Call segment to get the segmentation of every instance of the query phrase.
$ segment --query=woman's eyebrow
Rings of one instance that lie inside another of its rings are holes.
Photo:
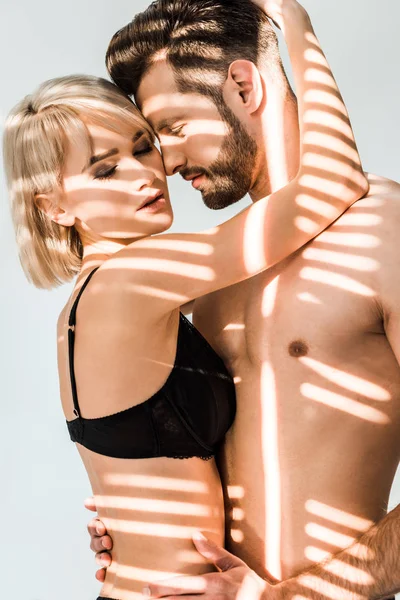
[[[135,143],[145,135],[149,136],[149,133],[145,130],[140,130],[133,136],[132,140],[134,144]]]
[[[113,148],[103,153],[96,155],[92,156],[89,161],[88,165],[85,166],[84,169],[85,170],[91,166],[92,166],[98,162],[115,155],[119,153],[119,152],[118,148]]]
[[[88,164],[84,168],[82,172],[88,168],[99,162],[108,158],[114,156],[119,153],[119,148],[113,148],[105,152],[91,157]],[[133,143],[135,143],[140,140],[143,136],[147,134],[146,130],[140,130],[134,135],[132,139]]]

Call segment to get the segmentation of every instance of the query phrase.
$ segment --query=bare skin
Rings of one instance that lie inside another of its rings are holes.
[[[202,298],[195,303],[194,322],[225,361],[236,380],[238,411],[234,425],[228,434],[219,466],[222,475],[226,500],[226,548],[266,579],[289,579],[351,544],[386,515],[389,494],[400,455],[398,432],[400,421],[400,354],[398,330],[400,325],[400,281],[398,277],[397,226],[400,216],[400,185],[383,178],[370,176],[371,192],[305,248],[273,269],[250,280]]]
[[[226,546],[233,555],[205,541],[194,540],[199,552],[216,565],[223,574],[182,579],[149,586],[149,597],[160,598],[201,598],[242,598],[258,600],[295,598],[348,600],[391,597],[400,590],[398,546],[399,506],[386,516],[389,494],[400,456],[398,430],[400,423],[400,289],[397,227],[400,217],[400,184],[370,175],[370,195],[356,203],[340,219],[298,253],[263,275],[195,302],[194,320],[237,378],[238,412],[235,423],[227,437],[220,463],[226,498]],[[278,585],[270,585],[274,580],[284,581]]]
[[[272,269],[247,281],[209,295],[195,302],[194,322],[225,361],[235,378],[239,410],[235,423],[227,438],[220,466],[225,490],[227,526],[226,547],[264,578],[276,580],[292,578],[304,570],[349,546],[385,516],[390,489],[400,456],[400,445],[398,440],[400,375],[399,323],[400,319],[397,238],[400,209],[400,186],[396,183],[370,175],[371,192],[305,248]],[[172,172],[182,158],[176,149],[164,148]],[[169,596],[156,586],[150,586],[154,597]],[[94,550],[100,551],[99,538],[92,541]],[[172,592],[184,596],[178,585]],[[255,201],[262,187],[252,194]],[[213,597],[207,589],[202,597]],[[344,580],[343,589],[350,583]]]
[[[386,514],[388,497],[400,456],[398,432],[400,421],[400,378],[398,338],[387,326],[390,303],[399,298],[398,261],[391,258],[396,254],[398,221],[400,214],[400,185],[371,176],[371,193],[355,205],[333,225],[301,251],[275,268],[246,282],[203,298],[195,303],[194,321],[224,360],[237,380],[236,388],[239,408],[234,425],[227,436],[221,464],[227,499],[227,547],[261,575],[286,580],[308,567],[326,552],[335,553],[360,535]]]
[[[174,364],[180,305],[250,277],[278,263],[308,242],[364,194],[368,186],[362,172],[350,124],[339,122],[338,127],[346,130],[350,151],[332,164],[331,152],[342,145],[329,128],[331,118],[328,110],[325,115],[328,132],[321,146],[311,148],[303,143],[299,171],[292,181],[218,227],[201,233],[155,235],[165,232],[173,221],[160,154],[140,127],[125,136],[88,123],[93,155],[89,156],[80,140],[72,141],[63,172],[63,191],[57,199],[44,193],[38,200],[48,216],[63,226],[75,226],[81,237],[84,249],[82,270],[71,298],[60,316],[58,327],[58,359],[62,402],[67,421],[75,419],[69,376],[67,331],[69,311],[83,283],[94,267],[100,266],[80,300],[75,331],[75,373],[82,417],[95,419],[125,410],[143,402],[162,388]],[[206,530],[220,546],[224,538],[224,515],[223,494],[214,460],[158,458],[126,460],[99,455],[77,443],[95,495],[98,512],[114,541],[113,563],[104,582],[100,595],[121,600],[136,600],[147,583],[183,575],[199,575],[215,570],[207,558],[195,553],[191,537],[197,529]],[[321,162],[321,175],[330,192],[325,214],[314,209],[318,190],[304,188],[304,179],[311,171],[305,155]],[[305,124],[306,110],[299,110],[302,136],[313,139],[320,124],[309,118]],[[300,59],[294,65],[302,97],[306,92],[312,97],[315,91],[307,87],[306,70]],[[246,104],[255,115],[263,101],[262,94],[250,96]],[[162,197],[148,212],[144,207],[146,202],[159,196],[161,191]],[[297,41],[304,45],[304,36],[299,35]],[[304,26],[310,23],[304,14]]]

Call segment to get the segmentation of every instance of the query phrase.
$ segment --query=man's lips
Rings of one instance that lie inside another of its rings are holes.
[[[196,189],[198,189],[200,186],[202,181],[205,176],[206,175],[202,174],[196,177],[192,180],[192,187]]]
[[[192,185],[195,189],[197,189],[201,183],[203,176],[204,178],[204,173],[200,173],[196,174],[188,176],[184,176],[184,179],[187,181],[191,181]]]
[[[197,174],[193,174],[188,176],[183,175],[183,178],[187,181],[191,181],[197,177],[201,175],[201,173],[195,173]]]

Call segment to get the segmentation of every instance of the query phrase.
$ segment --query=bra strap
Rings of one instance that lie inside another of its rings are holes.
[[[92,277],[99,267],[96,267],[89,275],[82,286],[72,307],[70,312],[68,324],[68,343],[69,365],[71,386],[74,408],[74,416],[81,418],[81,415],[78,401],[74,365],[74,352],[75,336],[76,314],[79,301],[84,291]]]

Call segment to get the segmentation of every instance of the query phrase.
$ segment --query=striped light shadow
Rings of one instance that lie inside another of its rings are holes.
[[[379,247],[381,244],[381,240],[376,236],[370,234],[360,233],[345,233],[333,231],[325,231],[318,237],[318,242],[334,245],[344,246],[354,248],[360,248],[371,249]]]
[[[352,212],[348,212],[343,215],[340,219],[340,227],[367,227],[378,226],[383,223],[383,218],[378,215],[368,213]],[[363,208],[364,206],[364,199],[362,203]]]
[[[244,498],[245,493],[243,487],[238,485],[229,485],[227,488],[227,494],[230,500],[236,500]]]
[[[315,198],[311,198],[305,194],[299,194],[296,198],[296,203],[303,208],[310,210],[322,216],[329,217],[333,216],[334,208],[329,202],[325,201]]]
[[[201,242],[177,240],[170,240],[166,238],[157,239],[157,248],[171,251],[182,252],[192,255],[198,255],[209,256],[213,254],[213,249],[211,245],[207,243]],[[151,238],[141,240],[141,248],[151,249],[154,248],[154,243]]]
[[[340,543],[345,543],[345,552],[364,561],[372,560],[374,557],[374,552],[366,546],[358,542],[353,543],[362,534],[366,532],[374,525],[373,521],[328,505],[312,499],[305,503],[305,510],[311,515],[327,522],[331,526],[345,527],[354,531],[354,537],[336,538],[339,543],[338,548],[342,547]],[[332,554],[312,546],[306,548],[305,555],[311,561],[320,563],[329,558]],[[318,539],[332,544],[332,539],[330,535],[331,528],[319,529],[312,528],[307,533],[311,534],[316,531],[318,532]],[[329,534],[329,541],[325,538]]]
[[[326,581],[320,577],[308,574],[299,575],[297,579],[299,584],[310,591],[323,595],[324,599],[335,600],[342,600],[346,589]],[[351,596],[353,600],[365,600],[365,596],[353,592]]]
[[[320,283],[358,295],[362,296],[371,297],[375,296],[376,292],[368,286],[348,276],[318,268],[312,267],[304,267],[300,273],[300,277],[305,280]]]
[[[356,537],[339,532],[333,528],[320,525],[316,523],[311,522],[306,524],[305,531],[309,537],[319,541],[336,547],[342,549],[347,547],[351,545],[356,541]]]
[[[240,323],[231,323],[226,326],[225,326],[223,330],[226,331],[236,331],[243,330],[245,329],[245,325]]]
[[[104,474],[104,482],[107,484],[117,486],[136,487],[142,489],[147,489],[184,492],[192,493],[207,494],[210,492],[209,486],[205,482],[192,480],[170,478],[157,476],[111,473]]]
[[[120,532],[124,534],[132,534],[144,536],[149,536],[157,538],[184,539],[192,539],[192,536],[198,531],[198,527],[181,525],[169,524],[154,521],[150,522],[138,521],[112,518],[108,520],[112,525],[113,532]],[[208,528],[210,532],[218,534],[219,531]]]
[[[265,361],[262,366],[261,385],[261,397],[268,398],[268,402],[262,403],[262,452],[264,476],[264,497],[268,499],[265,508],[265,550],[264,561],[265,567],[269,573],[278,580],[282,579],[281,554],[282,519],[281,510],[281,480],[279,450],[278,417],[278,400],[276,392],[275,377],[271,365]]]
[[[328,562],[320,566],[325,571],[342,578],[344,577],[349,582],[361,585],[372,585],[374,581],[373,577],[364,570],[355,567],[337,559],[332,558],[331,554],[321,550],[312,546],[310,546],[305,549],[305,557],[315,563],[322,563],[328,560]]]
[[[382,425],[389,423],[389,417],[383,412],[340,394],[331,392],[321,387],[308,383],[303,383],[300,387],[300,391],[303,397],[346,413],[370,422]]]
[[[312,499],[311,499],[306,502],[305,507],[308,513],[332,522],[336,524],[350,528],[358,532],[365,532],[373,526],[373,521],[333,507]]]
[[[303,253],[303,258],[307,260],[327,264],[343,267],[348,269],[366,272],[373,272],[378,270],[380,265],[377,261],[371,258],[354,254],[341,252],[324,250],[314,247],[308,247]]]
[[[233,506],[231,510],[230,517],[230,521],[229,536],[234,542],[238,544],[244,542],[244,536],[243,532],[240,528],[241,523],[244,519],[244,512],[241,508]],[[231,486],[233,485],[227,487],[227,494],[232,504],[233,502],[243,499],[245,494],[243,486]]]
[[[102,507],[116,509],[145,512],[146,513],[156,513],[181,516],[186,515],[202,517],[210,517],[214,516],[211,508],[206,505],[195,503],[166,500],[160,500],[149,498],[137,498],[129,496],[112,496],[96,495],[96,505],[98,508]]]
[[[309,357],[299,357],[300,362],[309,369],[325,378],[332,383],[345,389],[375,401],[387,402],[392,399],[391,394],[383,387],[375,384],[368,380],[338,369]]]
[[[297,294],[297,298],[301,301],[313,304],[319,305],[323,304],[321,303],[323,302],[314,295],[308,292],[303,292],[305,293],[301,293]]]

